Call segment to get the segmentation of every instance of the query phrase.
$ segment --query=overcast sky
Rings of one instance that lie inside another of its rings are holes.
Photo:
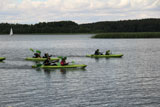
[[[160,0],[0,0],[0,23],[4,22],[13,23],[32,24],[40,22],[46,22],[68,20],[74,21],[77,23],[88,23],[102,21],[110,21],[123,20],[132,19],[153,18],[160,18]]]

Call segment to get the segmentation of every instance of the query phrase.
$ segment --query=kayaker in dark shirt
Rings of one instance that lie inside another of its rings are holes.
[[[62,66],[70,64],[66,62],[67,57],[66,57],[62,58],[62,59],[60,63]]]
[[[97,49],[94,54],[95,55],[103,55],[103,53],[98,51],[100,50],[98,49]]]
[[[34,53],[33,59],[34,58],[41,58],[41,57],[40,53]]]
[[[50,58],[49,56],[43,63],[45,65],[51,65]]]
[[[47,58],[53,56],[48,54],[49,53],[45,53],[43,57],[43,58]]]
[[[59,61],[60,60],[51,61],[50,57],[46,57],[48,58],[42,63],[45,65],[49,65],[54,66],[58,65],[55,63]]]

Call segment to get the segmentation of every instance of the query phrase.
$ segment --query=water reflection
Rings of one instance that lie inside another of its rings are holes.
[[[47,77],[47,78],[51,78],[51,75],[54,73],[58,73],[58,71],[61,75],[63,79],[66,79],[67,75],[67,73],[74,72],[79,72],[84,71],[82,72],[86,71],[86,69],[82,69],[81,67],[81,69],[71,68],[62,68],[60,69],[43,69],[44,72]]]
[[[36,71],[40,72],[41,70],[41,68],[36,68]]]
[[[44,72],[49,79],[51,77],[50,73],[51,75],[50,69],[44,69]]]
[[[0,61],[0,63],[6,63],[4,61]]]
[[[59,68],[55,69],[43,69],[44,72],[49,74],[51,72],[57,72],[57,71],[62,73],[60,74],[67,74],[67,72],[81,71],[86,71],[86,69],[84,68],[78,68],[80,69],[74,68],[64,68],[58,69]],[[41,69],[41,68],[40,67],[40,69]]]
[[[66,69],[60,69],[61,74],[65,75],[67,71]]]
[[[104,59],[107,60],[112,59],[110,58],[109,58],[105,57],[107,58],[104,57],[100,58],[96,57],[92,57],[93,60],[94,58],[96,62],[101,62],[99,61]],[[119,58],[118,56],[117,58]],[[114,58],[114,57],[113,56],[113,58]]]
[[[95,58],[95,61],[98,62],[99,62],[99,58]]]

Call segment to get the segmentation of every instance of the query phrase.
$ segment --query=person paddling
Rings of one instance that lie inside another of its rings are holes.
[[[105,54],[106,55],[110,55],[110,53],[111,55],[110,50],[107,50]]]
[[[37,50],[36,51],[34,54],[33,58],[41,58],[41,51]],[[32,49],[30,49],[34,51],[31,52],[33,52],[35,51]]]
[[[50,58],[51,57],[47,57],[47,59],[42,63],[45,65],[51,65]]]
[[[62,59],[60,63],[62,66],[70,64],[66,62],[67,57],[66,57],[62,58]]]
[[[41,58],[41,57],[40,53],[34,53],[33,59],[34,58]]]
[[[42,63],[45,65],[49,65],[54,66],[58,65],[55,63],[59,61],[60,60],[51,61],[50,57],[46,57],[48,58]]]
[[[95,55],[103,55],[103,53],[98,51],[100,50],[98,49],[97,49],[94,54]]]
[[[47,58],[53,56],[48,54],[49,53],[45,53],[43,57],[43,58]]]

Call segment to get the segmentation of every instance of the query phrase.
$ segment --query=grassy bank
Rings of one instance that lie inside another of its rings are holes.
[[[91,37],[94,38],[160,38],[160,32],[138,32],[134,33],[110,33],[98,34],[94,36]]]

